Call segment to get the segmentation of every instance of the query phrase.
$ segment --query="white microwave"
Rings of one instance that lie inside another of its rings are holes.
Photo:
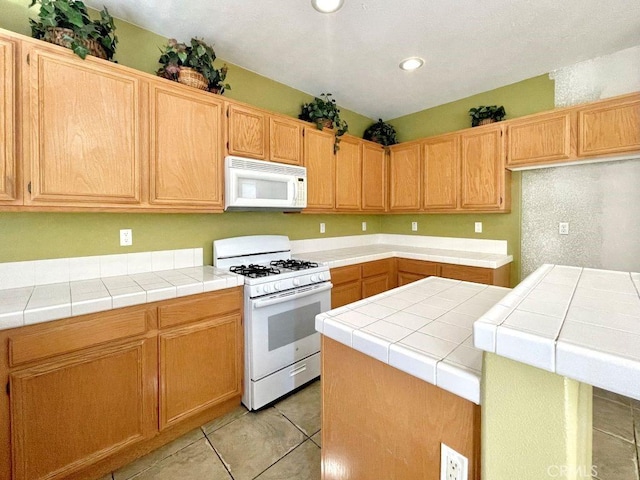
[[[307,206],[307,187],[306,168],[297,166],[233,156],[226,156],[225,161],[225,211],[260,210],[291,211],[299,211]]]

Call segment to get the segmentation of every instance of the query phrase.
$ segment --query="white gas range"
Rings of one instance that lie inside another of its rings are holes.
[[[315,315],[331,309],[331,287],[329,268],[324,264],[292,259],[289,237],[274,235],[256,235],[215,240],[213,244],[213,260],[216,267],[230,270],[245,277],[244,312],[245,340],[245,368],[243,402],[247,408],[254,410],[262,407],[320,375],[320,337],[315,328]]]

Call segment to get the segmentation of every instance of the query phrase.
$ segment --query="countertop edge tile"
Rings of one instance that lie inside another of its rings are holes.
[[[481,403],[481,373],[467,367],[445,360],[437,363],[437,371],[436,376],[437,382],[437,386],[441,388],[457,395],[478,405]]]

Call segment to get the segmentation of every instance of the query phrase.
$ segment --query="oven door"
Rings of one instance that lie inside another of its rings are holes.
[[[248,312],[244,312],[248,330],[250,375],[251,381],[256,381],[272,373],[320,351],[320,336],[315,329],[315,315],[330,309],[332,284],[328,282],[270,296],[249,300]]]

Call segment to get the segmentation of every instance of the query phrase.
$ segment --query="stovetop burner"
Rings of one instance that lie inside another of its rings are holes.
[[[280,274],[280,270],[271,266],[267,266],[251,264],[247,266],[244,265],[232,266],[228,269],[232,272],[235,273],[252,278],[266,277],[270,275]]]
[[[302,260],[290,259],[285,260],[281,260],[271,261],[270,266],[277,267],[296,271],[299,270],[303,270],[312,268],[316,268],[320,265],[315,262],[306,261]]]

